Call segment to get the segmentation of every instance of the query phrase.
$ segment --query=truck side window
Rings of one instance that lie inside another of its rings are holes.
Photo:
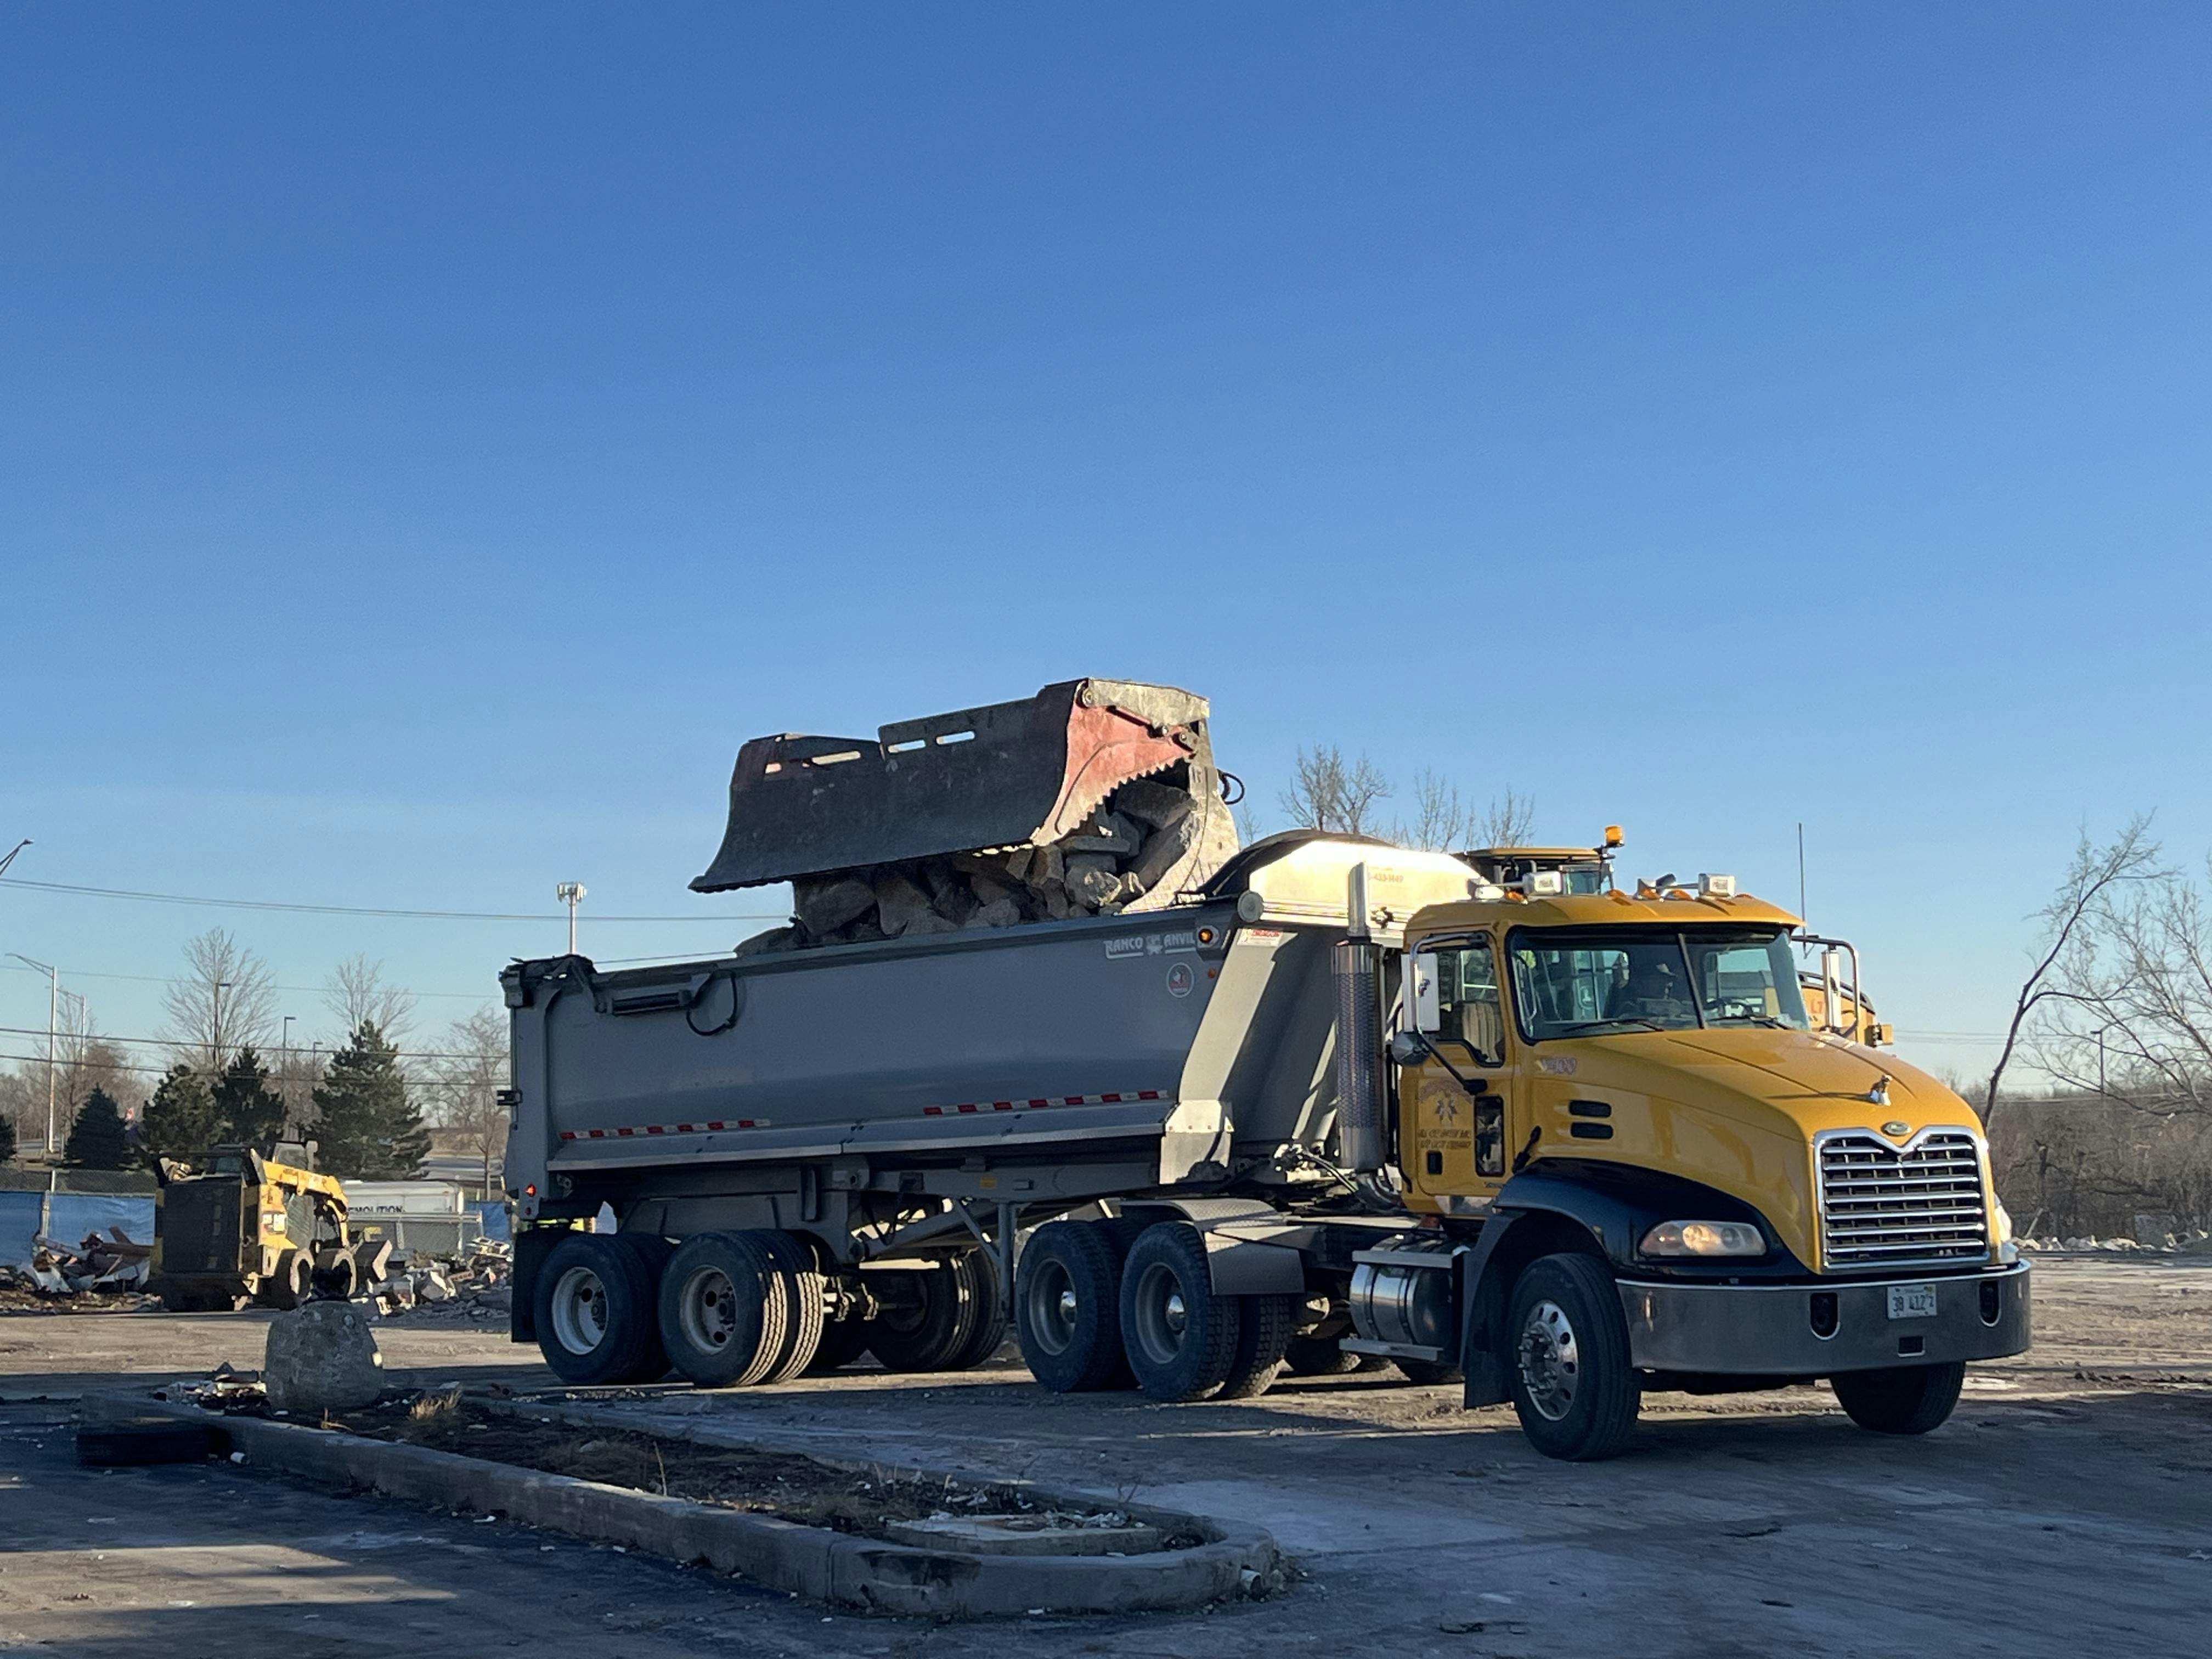
[[[1504,1060],[1504,1024],[1498,979],[1495,951],[1489,939],[1477,939],[1460,946],[1438,951],[1437,968],[1443,1035],[1462,1042],[1482,1066],[1501,1066]]]

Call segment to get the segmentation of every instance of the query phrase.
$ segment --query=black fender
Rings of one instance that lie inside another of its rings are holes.
[[[1548,1158],[1506,1181],[1462,1265],[1460,1307],[1466,1405],[1469,1408],[1505,1401],[1511,1354],[1503,1332],[1507,1297],[1523,1268],[1540,1255],[1579,1252],[1601,1258],[1614,1271],[1701,1281],[1800,1278],[1808,1273],[1754,1207],[1713,1188],[1662,1172],[1595,1160]],[[1664,1220],[1689,1218],[1741,1221],[1758,1227],[1768,1243],[1767,1257],[1714,1264],[1658,1264],[1638,1256],[1636,1246],[1650,1227]]]

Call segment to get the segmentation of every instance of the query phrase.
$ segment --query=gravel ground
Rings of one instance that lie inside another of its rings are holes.
[[[0,1410],[0,1644],[51,1644],[75,1653],[440,1653],[698,1654],[1188,1656],[1357,1651],[1364,1659],[1421,1655],[2071,1655],[2118,1645],[2132,1656],[2202,1654],[2212,1572],[2212,1260],[2089,1257],[2039,1261],[2038,1347],[2020,1360],[1977,1367],[1957,1417],[1924,1440],[1892,1440],[1854,1430],[1822,1389],[1700,1401],[1657,1397],[1633,1453],[1608,1465],[1560,1466],[1529,1453],[1504,1409],[1462,1413],[1453,1394],[1364,1376],[1295,1381],[1250,1403],[1159,1408],[1131,1395],[1051,1396],[1010,1363],[929,1382],[866,1372],[726,1395],[654,1389],[614,1404],[637,1427],[1019,1476],[1261,1522],[1299,1557],[1307,1577],[1279,1599],[1192,1615],[963,1626],[836,1617],[701,1573],[474,1522],[303,1491],[228,1468],[82,1472],[69,1462],[63,1412],[34,1404]],[[260,1317],[106,1316],[0,1319],[0,1391],[15,1399],[258,1360]],[[380,1333],[395,1381],[547,1383],[544,1371],[489,1333],[392,1327]]]

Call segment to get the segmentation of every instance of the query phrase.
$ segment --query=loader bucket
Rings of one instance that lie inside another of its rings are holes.
[[[1206,727],[1206,700],[1177,689],[1098,678],[1049,684],[1033,697],[887,726],[872,739],[788,734],[756,738],[743,745],[732,775],[726,835],[708,869],[690,885],[707,893],[963,852],[1006,850],[1051,842],[1073,831],[1120,785],[1188,762],[1191,792],[1204,800],[1218,788]]]

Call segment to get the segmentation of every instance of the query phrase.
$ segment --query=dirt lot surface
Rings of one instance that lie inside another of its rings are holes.
[[[2037,1349],[2021,1361],[1978,1367],[1952,1424],[1923,1440],[1889,1440],[1853,1429],[1821,1389],[1700,1402],[1656,1397],[1634,1452],[1607,1465],[1561,1466],[1528,1452],[1505,1409],[1461,1413],[1453,1394],[1364,1376],[1294,1381],[1249,1403],[1160,1408],[1132,1395],[1050,1396],[1012,1364],[922,1382],[869,1371],[723,1395],[660,1389],[613,1403],[637,1428],[1018,1476],[1260,1522],[1297,1555],[1308,1577],[1283,1597],[1191,1615],[947,1626],[835,1616],[702,1573],[475,1522],[308,1492],[224,1467],[94,1473],[70,1463],[64,1410],[31,1404],[0,1413],[0,1646],[46,1643],[75,1654],[343,1654],[747,1655],[1005,1656],[1443,1655],[2203,1655],[2212,1583],[2212,1260],[2099,1259],[2039,1261]],[[0,1317],[0,1391],[13,1400],[259,1360],[258,1317]],[[545,1373],[489,1333],[398,1328],[383,1334],[394,1380],[545,1386]]]

